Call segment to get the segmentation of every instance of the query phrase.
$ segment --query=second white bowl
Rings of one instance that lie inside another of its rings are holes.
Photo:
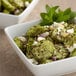
[[[14,15],[6,14],[0,12],[0,29],[2,29],[8,26],[13,25],[19,23],[21,23],[24,19],[25,18],[29,15],[38,2],[40,0],[32,0],[32,1],[28,7],[19,15],[18,16]]]

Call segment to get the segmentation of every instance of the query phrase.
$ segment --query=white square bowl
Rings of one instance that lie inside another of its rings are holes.
[[[25,18],[29,15],[38,2],[40,0],[32,0],[32,1],[28,7],[19,15],[17,16],[18,15],[5,14],[0,12],[0,29],[2,29],[8,26],[13,25],[19,23],[21,23],[24,19]]]
[[[15,36],[21,36],[26,33],[26,32],[30,27],[39,23],[41,21],[39,20],[35,20],[37,21],[33,21],[25,23],[19,24],[12,26],[6,28],[5,31],[6,34],[8,38],[8,40],[11,44],[15,50],[16,52],[22,60],[24,63],[35,76],[58,76],[70,73],[75,72],[76,72],[76,57],[72,57],[65,59],[57,61],[55,61],[50,63],[38,65],[36,65],[30,62],[29,60],[24,54],[18,47],[15,43],[13,39]]]

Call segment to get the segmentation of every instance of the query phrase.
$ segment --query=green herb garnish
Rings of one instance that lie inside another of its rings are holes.
[[[67,22],[70,21],[70,20],[75,18],[76,14],[76,12],[74,12],[70,9],[72,8],[68,8],[64,10],[64,11],[59,8],[59,6],[49,7],[51,6],[46,5],[46,13],[44,13],[44,12],[40,14],[42,19],[41,24],[42,25],[50,25],[54,22],[59,22],[63,21]]]

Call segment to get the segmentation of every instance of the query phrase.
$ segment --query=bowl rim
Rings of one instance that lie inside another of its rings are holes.
[[[55,64],[62,62],[68,61],[72,59],[76,58],[76,56],[63,59],[55,61],[49,63],[36,65],[37,64],[33,64],[31,61],[30,62],[28,58],[21,50],[16,44],[13,39],[10,35],[8,31],[10,29],[12,29],[12,27],[16,28],[14,27],[18,26],[16,27],[21,26],[22,26],[22,25],[26,27],[27,24],[37,22],[38,24],[41,20],[42,19],[37,19],[35,20],[34,20],[22,23],[18,24],[15,24],[14,26],[10,26],[5,28],[4,30],[6,35],[8,36],[6,37],[10,37],[9,38],[17,49],[17,51],[21,51],[19,52],[24,56],[22,57],[26,57],[25,58],[28,62],[29,63],[34,67],[43,67],[48,65]],[[35,25],[36,25],[36,24],[35,23]]]

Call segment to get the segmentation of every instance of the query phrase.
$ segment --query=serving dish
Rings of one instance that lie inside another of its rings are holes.
[[[75,68],[76,64],[76,57],[72,57],[64,59],[49,63],[45,64],[36,65],[31,62],[30,61],[18,47],[14,41],[13,38],[17,36],[20,36],[26,32],[31,26],[36,25],[41,22],[39,21],[41,20],[36,20],[34,21],[33,21],[25,23],[19,24],[12,26],[6,28],[5,31],[6,34],[8,38],[8,40],[11,44],[15,50],[16,52],[24,63],[35,76],[58,76],[70,73],[75,72],[76,72],[76,66]]]
[[[29,15],[35,6],[38,2],[40,0],[32,0],[32,1],[28,7],[19,15],[17,15],[5,14],[0,12],[0,29],[2,29],[8,26],[13,25],[19,23],[21,23],[24,19],[25,18]]]

